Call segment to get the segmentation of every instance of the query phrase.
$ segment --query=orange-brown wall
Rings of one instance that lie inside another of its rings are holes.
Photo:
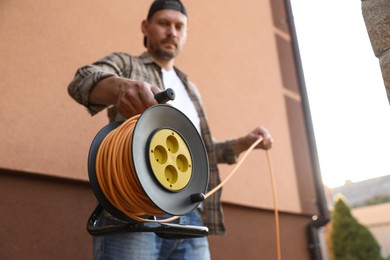
[[[1,200],[0,233],[3,238],[0,244],[0,259],[7,260],[30,259],[34,260],[65,259],[91,259],[92,249],[92,239],[86,231],[87,220],[96,205],[96,200],[92,194],[87,183],[47,177],[41,177],[7,171],[0,171],[0,194]]]
[[[218,260],[251,259],[265,259],[274,260],[278,259],[277,254],[277,243],[275,227],[275,221],[273,212],[257,209],[237,206],[230,204],[224,204],[225,216],[228,231],[226,236],[210,236],[209,241],[211,250],[212,258]],[[297,259],[301,260],[310,259],[306,241],[306,233],[301,231],[305,229],[310,218],[292,214],[281,214],[280,219],[280,237],[281,259]]]
[[[0,244],[0,259],[8,260],[19,259],[45,260],[58,259],[65,259],[83,260],[92,258],[92,239],[86,231],[86,223],[96,205],[96,201],[87,183],[85,182],[23,174],[7,171],[0,171],[0,195],[2,199],[0,223],[1,227],[0,234],[4,238]],[[276,241],[274,216],[273,212],[229,204],[224,204],[225,217],[228,233],[224,236],[209,236],[212,259],[216,260],[237,259],[276,259]],[[310,217],[291,214],[281,214],[280,217],[282,258],[296,255],[297,259],[309,259],[309,253],[306,246],[304,229]]]
[[[0,168],[24,175],[32,173],[51,177],[71,179],[87,183],[88,179],[86,168],[89,146],[96,132],[108,122],[105,113],[91,118],[83,107],[77,104],[68,96],[66,88],[77,68],[115,51],[126,51],[133,54],[140,54],[143,50],[140,23],[146,15],[150,1],[133,0],[105,1],[73,0],[67,1],[45,0],[36,2],[22,0],[18,1],[3,1],[0,5],[0,52],[1,62],[0,129],[1,134],[0,159]],[[201,91],[212,131],[216,139],[225,139],[245,134],[261,123],[273,133],[275,144],[271,152],[275,174],[279,208],[284,214],[300,217],[306,222],[312,214],[317,214],[311,164],[300,95],[283,1],[251,0],[241,2],[216,0],[212,1],[183,1],[189,12],[189,33],[188,42],[177,61],[178,67],[187,72]],[[261,151],[255,151],[248,159],[238,173],[224,188],[223,198],[226,203],[265,211],[273,210],[272,193],[265,154]],[[223,179],[233,167],[221,165]],[[306,241],[301,241],[300,248],[305,248]],[[45,189],[48,197],[53,191]],[[217,239],[213,245],[220,245],[218,241],[226,241]],[[40,212],[29,212],[38,216]],[[246,211],[249,217],[252,211]],[[19,188],[15,185],[14,193]]]

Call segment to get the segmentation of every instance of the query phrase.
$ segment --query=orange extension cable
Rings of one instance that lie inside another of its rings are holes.
[[[170,222],[180,217],[177,216],[162,220],[152,220],[139,217],[143,215],[161,216],[166,214],[152,203],[144,192],[137,179],[131,155],[132,139],[134,128],[140,115],[137,115],[127,120],[107,135],[102,142],[98,150],[96,157],[96,174],[99,185],[102,191],[110,203],[129,217],[140,222],[147,222],[151,221],[158,222]],[[266,152],[272,186],[273,198],[275,217],[277,252],[278,259],[281,259],[279,219],[277,200],[277,195],[272,164],[269,151]],[[237,171],[252,151],[264,139],[261,137],[251,145],[231,172],[221,183],[205,195],[205,200],[222,187]]]
[[[139,221],[145,221],[147,220],[138,216],[145,215],[161,216],[166,214],[155,206],[149,199],[141,187],[136,177],[133,163],[131,157],[132,137],[135,125],[140,115],[137,115],[127,120],[114,130],[107,135],[102,142],[98,150],[96,157],[96,175],[102,191],[110,203],[129,217]]]

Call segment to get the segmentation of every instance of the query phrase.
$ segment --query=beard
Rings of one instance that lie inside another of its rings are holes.
[[[156,56],[157,57],[163,60],[170,60],[176,57],[178,54],[180,50],[178,42],[174,39],[170,37],[168,37],[163,39],[158,43],[160,44],[151,44],[150,48],[151,50]],[[165,50],[160,46],[167,43],[170,43],[174,45],[175,47],[175,49],[171,51],[169,50]]]
[[[155,51],[156,56],[161,59],[164,60],[170,60],[176,57],[177,55],[177,51],[172,52],[166,51],[160,48],[157,48]]]

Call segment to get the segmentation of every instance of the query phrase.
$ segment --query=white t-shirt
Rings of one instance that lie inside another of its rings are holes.
[[[182,112],[189,118],[200,134],[200,120],[197,111],[186,90],[184,85],[178,76],[174,69],[167,71],[164,69],[162,69],[163,81],[165,88],[172,88],[175,92],[175,100],[167,102]]]

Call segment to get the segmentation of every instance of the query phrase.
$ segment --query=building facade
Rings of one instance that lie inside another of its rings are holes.
[[[135,54],[143,53],[141,22],[146,16],[150,1],[132,0],[111,2],[105,1],[35,1],[4,1],[0,10],[0,54],[3,61],[0,66],[2,74],[0,104],[1,139],[0,154],[0,193],[3,200],[1,204],[0,233],[4,239],[0,244],[0,259],[91,259],[91,237],[86,230],[86,223],[97,202],[90,188],[87,171],[87,158],[90,145],[95,135],[108,121],[105,111],[93,118],[69,97],[66,89],[77,68],[94,61],[114,51],[123,51]],[[289,1],[252,0],[239,2],[217,0],[213,1],[183,1],[189,13],[189,35],[187,44],[177,61],[177,66],[187,73],[200,89],[214,137],[222,140],[245,134],[260,124],[268,128],[276,141],[271,152],[276,181],[278,209],[280,216],[280,242],[282,255],[299,259],[322,259],[316,230],[327,222],[328,216],[323,193],[302,70]],[[277,259],[273,196],[266,157],[263,151],[255,151],[247,159],[237,174],[223,189],[224,212],[228,231],[225,236],[210,236],[212,259]],[[231,166],[221,166],[222,179],[232,170]]]

